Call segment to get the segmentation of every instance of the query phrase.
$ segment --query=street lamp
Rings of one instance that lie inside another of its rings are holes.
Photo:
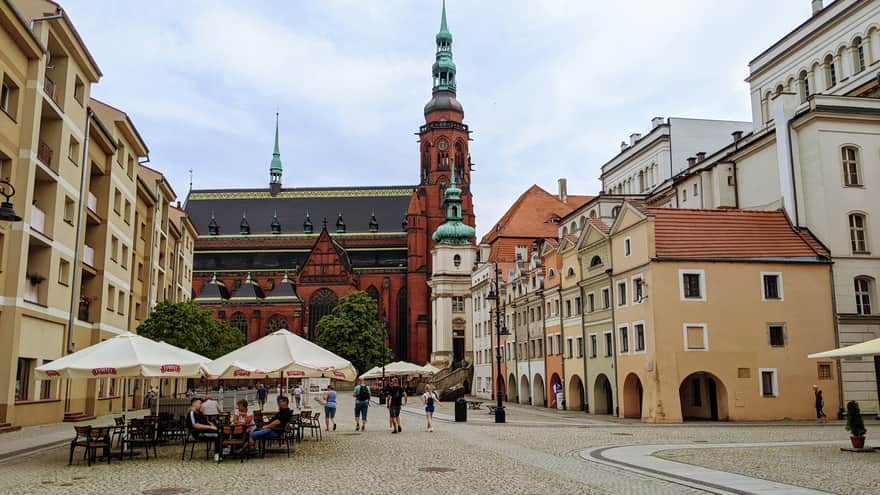
[[[13,205],[11,202],[11,198],[15,195],[15,189],[7,177],[3,179],[0,179],[0,195],[4,196],[5,200],[0,205],[0,220],[6,221],[17,222],[23,219],[15,213]]]
[[[495,412],[495,423],[506,423],[506,413],[502,402],[503,386],[503,379],[501,369],[502,356],[501,347],[501,336],[511,335],[507,328],[501,324],[500,303],[500,269],[496,267],[495,274],[495,283],[494,288],[490,285],[490,290],[486,297],[486,301],[495,301],[495,323],[497,339],[496,355],[497,365],[496,369],[498,374],[496,384],[496,392],[497,406]]]

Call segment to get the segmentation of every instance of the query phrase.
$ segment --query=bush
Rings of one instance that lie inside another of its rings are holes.
[[[856,401],[849,401],[847,405],[846,420],[846,430],[850,432],[853,437],[862,437],[866,434],[866,430],[863,419],[861,415],[859,406]]]

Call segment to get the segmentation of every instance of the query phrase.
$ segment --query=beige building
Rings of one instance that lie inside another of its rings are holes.
[[[137,261],[145,247],[138,244],[138,211],[147,211],[139,202],[139,161],[147,156],[148,149],[130,119],[122,112],[90,97],[90,88],[102,75],[65,12],[54,2],[39,0],[14,2],[0,1],[0,70],[3,82],[0,104],[0,174],[16,188],[12,202],[21,222],[0,222],[0,327],[5,328],[0,340],[0,424],[28,425],[88,417],[122,410],[122,382],[112,378],[85,380],[35,380],[35,367],[118,334],[134,330],[143,318],[135,309],[145,291],[138,281]],[[190,240],[190,250],[181,249],[183,274],[190,271],[192,227],[180,219],[178,230],[181,243]],[[140,384],[129,390],[129,399],[137,398]],[[181,286],[190,283],[181,275]]]
[[[809,360],[806,354],[834,347],[834,315],[831,293],[831,264],[827,251],[806,231],[794,228],[782,212],[751,212],[739,210],[687,210],[643,207],[627,204],[611,229],[611,257],[613,265],[614,322],[620,391],[620,415],[650,422],[679,422],[685,419],[758,420],[815,418],[812,385],[818,383],[824,392],[827,411],[835,411],[839,404],[834,363]]]

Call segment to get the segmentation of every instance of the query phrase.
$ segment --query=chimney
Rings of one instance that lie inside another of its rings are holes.
[[[812,14],[815,15],[820,12],[823,8],[823,0],[812,0],[811,4],[812,6]]]
[[[706,156],[706,152],[699,152],[696,154],[696,158],[697,158],[696,162],[699,163],[705,160]]]
[[[733,141],[734,143],[738,142],[742,139],[743,133],[743,131],[734,131],[733,133],[732,131]]]
[[[567,182],[566,178],[558,178],[558,194],[559,198],[563,203],[567,203],[568,196],[567,195]]]
[[[687,159],[688,167],[690,167],[694,166],[697,160],[696,157],[688,157]]]
[[[629,145],[625,142],[627,141],[621,141],[620,148],[621,151],[625,150],[628,146]]]
[[[651,124],[653,130],[663,124],[665,119],[662,117],[655,117],[651,119]]]
[[[634,133],[629,136],[630,142],[630,146],[634,145],[641,137],[641,133]]]

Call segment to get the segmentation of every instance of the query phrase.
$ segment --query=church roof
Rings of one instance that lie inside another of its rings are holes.
[[[207,236],[209,223],[213,214],[218,225],[220,235],[238,235],[242,215],[246,213],[252,235],[271,235],[273,218],[276,212],[282,234],[303,234],[303,223],[308,213],[315,224],[315,234],[320,231],[320,223],[325,217],[332,226],[341,212],[344,217],[347,233],[401,233],[401,222],[405,217],[415,186],[401,185],[397,186],[376,186],[293,188],[285,188],[273,197],[268,188],[254,189],[224,189],[194,190],[189,193],[186,203],[186,211],[201,236]],[[371,214],[375,214],[379,230],[371,229]]]

